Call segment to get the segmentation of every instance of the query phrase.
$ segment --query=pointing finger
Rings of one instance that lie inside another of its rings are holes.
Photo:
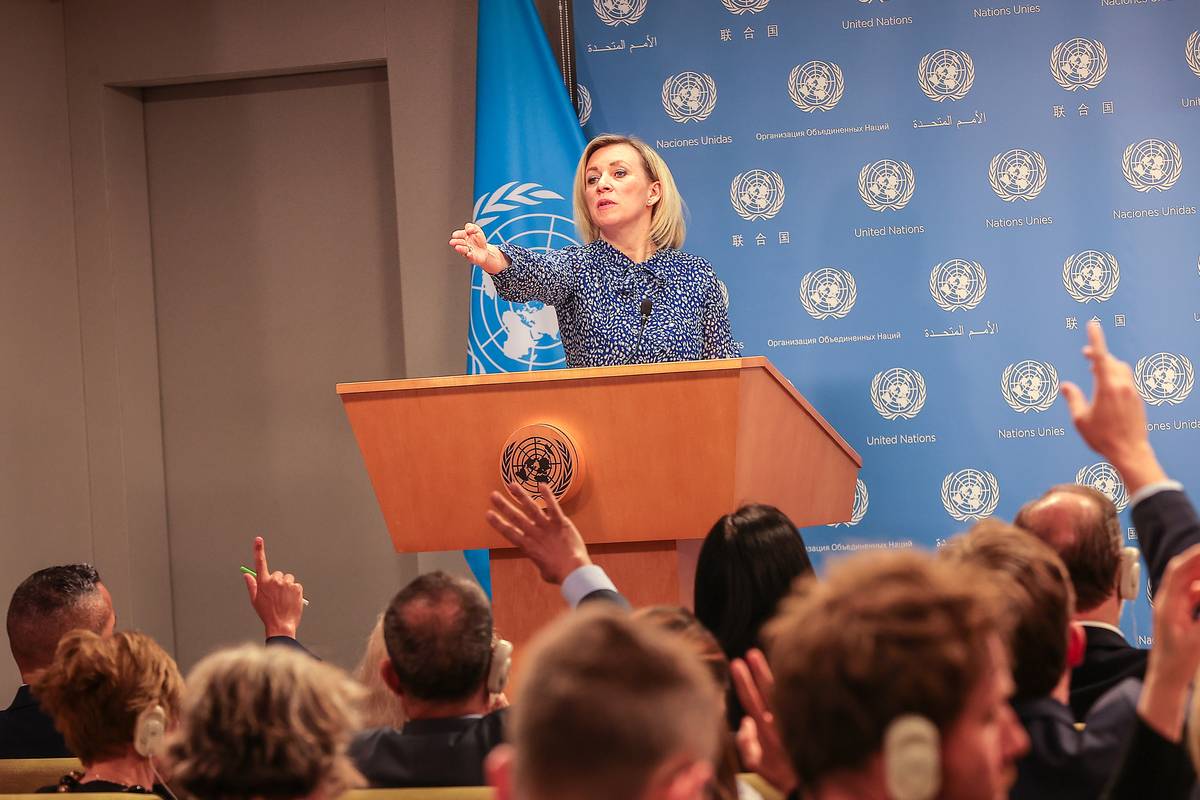
[[[254,547],[254,557],[256,573],[260,576],[268,576],[269,572],[265,550],[265,541],[263,537],[259,536],[255,538]]]

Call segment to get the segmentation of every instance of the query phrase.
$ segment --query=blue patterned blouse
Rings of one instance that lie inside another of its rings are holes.
[[[663,249],[638,265],[606,241],[597,240],[589,244],[541,253],[510,244],[498,247],[510,259],[511,265],[492,277],[499,296],[514,302],[541,301],[556,308],[568,368],[737,357],[741,349],[732,341],[726,301],[712,266],[704,259],[676,249]],[[642,300],[653,302],[649,317],[639,343]]]

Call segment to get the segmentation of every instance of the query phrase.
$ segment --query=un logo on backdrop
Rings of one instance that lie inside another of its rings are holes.
[[[1100,462],[1078,469],[1075,481],[1078,484],[1091,487],[1106,495],[1114,504],[1118,512],[1123,511],[1128,504],[1128,498],[1126,488],[1122,480],[1112,464],[1105,462]]]
[[[847,522],[840,522],[831,524],[827,527],[850,527],[859,524],[866,514],[869,504],[869,497],[867,488],[863,480],[857,478],[855,489],[852,514],[851,519]]]
[[[1139,359],[1134,368],[1134,380],[1139,393],[1148,404],[1157,406],[1165,403],[1174,405],[1181,403],[1189,396],[1194,384],[1194,369],[1192,363],[1185,355],[1160,352]]]
[[[915,188],[915,177],[911,167],[907,162],[884,159],[864,166],[860,171],[858,182],[859,194],[866,205],[874,211],[897,210],[903,209],[912,198]]]
[[[805,274],[802,279],[799,293],[802,306],[811,317],[818,320],[830,318],[840,319],[845,317],[854,306],[857,296],[856,282],[852,274],[845,270],[832,267],[826,267]]]
[[[704,73],[688,71],[667,77],[662,88],[662,105],[667,114],[676,122],[703,121],[713,112],[717,98],[717,88],[712,77]]]
[[[967,468],[946,475],[943,481],[941,491],[941,500],[946,510],[953,519],[964,522],[982,519],[994,513],[999,500],[999,487],[995,477],[990,471]]]
[[[814,60],[798,65],[791,70],[788,81],[789,96],[796,106],[805,112],[828,111],[835,107],[844,94],[844,78],[840,66],[831,62]]]
[[[975,309],[984,297],[987,289],[986,271],[979,263],[960,259],[952,259],[934,266],[931,271],[929,285],[930,292],[937,305],[945,311],[968,310]]]
[[[943,49],[924,55],[920,60],[917,71],[918,81],[921,89],[930,99],[940,102],[946,100],[962,100],[971,88],[975,75],[975,71],[971,57],[967,52]]]
[[[1139,192],[1147,192],[1151,190],[1164,191],[1171,189],[1180,176],[1182,168],[1182,157],[1179,147],[1172,141],[1149,138],[1128,146],[1123,155],[1123,174],[1128,183]]]
[[[471,313],[470,370],[473,374],[497,371],[524,371],[564,364],[558,323],[555,309],[540,302],[514,303],[499,297],[491,276],[481,270],[474,270]],[[540,252],[579,244],[572,236],[575,229],[572,219],[560,214],[530,210],[548,201],[564,201],[562,195],[536,184],[514,181],[480,197],[476,202],[473,216],[476,223],[487,232],[488,241],[494,243],[513,243]]]
[[[1047,172],[1045,160],[1039,152],[1020,149],[1011,149],[995,156],[991,161],[989,167],[989,180],[992,190],[1003,200],[1009,203],[1018,199],[1028,201],[1036,198],[1045,187]]]
[[[1186,45],[1186,58],[1189,68],[1200,78],[1200,31],[1194,31],[1188,38]]]
[[[736,15],[748,13],[754,14],[765,10],[771,0],[721,0],[725,8]]]
[[[921,411],[926,400],[926,387],[924,379],[920,372],[897,367],[876,374],[871,382],[870,393],[872,403],[879,414],[886,419],[912,419]]]
[[[1056,369],[1050,363],[1033,360],[1025,360],[1010,365],[1003,370],[1001,381],[1001,389],[1004,400],[1015,412],[1026,413],[1030,411],[1042,412],[1047,410],[1053,405],[1058,393],[1059,381]]]
[[[639,21],[646,8],[648,0],[593,0],[593,6],[596,14],[601,21],[610,26],[631,25]]]
[[[1068,257],[1064,262],[1062,275],[1063,285],[1072,298],[1079,303],[1102,302],[1111,298],[1117,289],[1120,278],[1119,264],[1116,258],[1108,253],[1092,250],[1086,250]]]
[[[1053,78],[1061,87],[1070,91],[1081,89],[1089,90],[1096,88],[1105,77],[1108,65],[1108,58],[1106,49],[1100,41],[1081,38],[1074,38],[1067,41],[1059,43],[1052,48],[1049,61],[1050,70]]]
[[[785,197],[784,181],[778,173],[756,169],[735,175],[730,186],[730,201],[735,211],[743,218],[749,221],[771,219],[781,210]]]
[[[586,125],[592,112],[592,101],[590,92],[586,86],[577,82],[576,106],[577,114],[581,126]]]

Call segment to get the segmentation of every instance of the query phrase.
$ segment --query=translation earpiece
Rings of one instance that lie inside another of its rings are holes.
[[[1122,549],[1118,577],[1118,593],[1121,600],[1132,600],[1136,598],[1140,587],[1141,567],[1139,549],[1127,547]]]
[[[507,684],[512,662],[513,644],[505,639],[497,639],[492,648],[492,655],[487,678],[487,691],[491,694],[498,694],[504,691]]]
[[[133,746],[138,755],[148,758],[156,754],[160,748],[166,735],[166,713],[162,705],[156,704],[146,708],[139,714],[135,724]]]
[[[892,800],[933,800],[940,788],[941,773],[940,758],[940,737],[937,728],[927,718],[914,714],[899,716],[891,722],[885,732],[882,750],[885,782],[888,796]]]

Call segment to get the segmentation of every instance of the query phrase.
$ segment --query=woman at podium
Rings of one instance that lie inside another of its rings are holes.
[[[513,302],[541,301],[556,308],[568,368],[737,357],[740,349],[732,340],[724,289],[707,260],[681,250],[685,235],[682,201],[668,166],[654,149],[637,138],[607,134],[594,138],[585,148],[575,174],[573,197],[575,222],[584,244],[541,253],[511,244],[489,245],[482,229],[471,222],[451,234],[450,245],[469,261],[490,274],[500,297]]]

